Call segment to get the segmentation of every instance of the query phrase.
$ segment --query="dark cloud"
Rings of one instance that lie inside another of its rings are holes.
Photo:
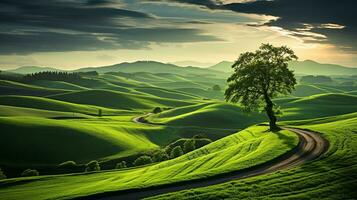
[[[202,31],[194,29],[162,27],[150,24],[158,19],[149,14],[140,12],[123,9],[116,6],[103,6],[114,2],[107,0],[33,0],[29,1],[17,0],[0,0],[0,54],[26,54],[36,52],[52,52],[75,51],[79,50],[84,51],[115,49],[136,49],[145,48],[152,42],[183,42],[214,41],[219,39],[212,36],[208,36],[202,33]]]
[[[292,35],[298,36],[304,38],[308,42],[328,42],[346,50],[357,51],[357,14],[356,10],[357,6],[357,1],[353,0],[260,0],[243,3],[236,3],[224,4],[225,0],[168,0],[168,2],[190,3],[191,4],[203,6],[213,9],[224,9],[242,13],[268,15],[279,17],[277,20],[268,22],[264,25],[273,26],[278,26],[290,31]],[[324,24],[333,24],[342,25],[341,29],[324,26]],[[327,39],[322,39],[319,34],[325,35]],[[306,25],[312,26],[307,29]],[[316,33],[315,36],[310,33]]]
[[[238,12],[270,15],[280,17],[275,21],[268,22],[266,25],[273,26],[278,26],[288,30],[293,31],[293,34],[311,38],[310,42],[316,41],[321,42],[326,41],[346,50],[357,51],[357,20],[357,14],[356,9],[357,5],[357,1],[349,0],[300,0],[276,0],[274,1],[257,1],[249,3],[235,3],[224,5],[224,8]],[[326,39],[322,41],[320,35],[313,36],[309,36],[309,32],[325,35]],[[339,25],[342,27],[334,26],[329,26],[328,24]]]

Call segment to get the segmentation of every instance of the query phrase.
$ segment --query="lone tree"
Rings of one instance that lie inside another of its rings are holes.
[[[232,66],[234,73],[227,79],[228,87],[225,93],[226,100],[236,103],[240,103],[244,108],[246,112],[255,111],[263,107],[270,121],[270,130],[278,130],[276,123],[277,119],[276,115],[278,111],[274,108],[274,104],[271,100],[279,95],[286,95],[292,92],[296,84],[296,80],[293,71],[288,69],[288,62],[297,59],[297,57],[291,49],[285,46],[275,47],[269,44],[262,44],[259,49],[254,52],[248,52],[241,54]]]

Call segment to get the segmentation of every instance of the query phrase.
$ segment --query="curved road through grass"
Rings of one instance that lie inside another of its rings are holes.
[[[274,172],[279,170],[291,168],[312,160],[316,159],[324,153],[328,149],[329,143],[317,133],[306,130],[304,130],[293,128],[283,128],[295,132],[299,137],[299,144],[292,150],[274,159],[262,164],[249,168],[228,173],[216,175],[208,178],[182,182],[171,184],[150,187],[146,188],[121,191],[108,192],[85,197],[77,198],[80,199],[106,199],[110,200],[117,199],[141,199],[147,197],[158,195],[166,193],[208,186],[222,183],[234,180],[257,176]],[[144,124],[145,120],[143,122],[143,116],[132,119],[134,122]]]

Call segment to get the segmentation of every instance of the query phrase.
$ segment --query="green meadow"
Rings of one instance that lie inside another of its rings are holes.
[[[224,92],[227,87],[226,80],[229,74],[223,63],[208,69],[189,67],[184,68],[173,65],[153,62],[138,62],[95,68],[85,68],[78,70],[81,78],[57,80],[23,80],[20,73],[0,80],[0,168],[6,178],[0,180],[0,199],[69,199],[115,191],[121,191],[182,183],[194,180],[198,181],[241,170],[248,170],[277,158],[295,149],[299,143],[299,136],[292,131],[284,130],[271,132],[266,124],[268,120],[264,113],[256,111],[247,114],[242,105],[224,102]],[[297,76],[298,82],[294,91],[289,95],[273,99],[281,111],[278,117],[280,126],[288,126],[317,132],[329,142],[329,148],[320,158],[289,169],[201,188],[186,190],[150,197],[149,199],[337,199],[355,199],[354,189],[357,185],[357,134],[357,83],[352,75],[332,76],[331,83],[309,83],[301,81],[301,76]],[[37,170],[38,174],[27,175],[23,173],[27,169]],[[91,160],[100,167],[93,170],[89,170]],[[353,86],[344,84],[345,80],[354,82]],[[30,74],[34,72],[24,70]]]

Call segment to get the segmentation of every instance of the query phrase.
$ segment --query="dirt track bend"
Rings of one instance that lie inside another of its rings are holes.
[[[293,128],[283,128],[295,132],[299,137],[299,145],[292,150],[276,158],[265,163],[250,168],[214,176],[204,179],[200,179],[164,185],[138,189],[133,189],[122,191],[107,192],[84,197],[77,199],[101,199],[116,200],[141,199],[147,197],[158,195],[171,192],[208,186],[222,183],[234,180],[266,174],[300,165],[305,162],[315,159],[322,155],[328,148],[329,143],[318,134],[310,131]],[[135,117],[134,121],[141,123],[146,123]]]

